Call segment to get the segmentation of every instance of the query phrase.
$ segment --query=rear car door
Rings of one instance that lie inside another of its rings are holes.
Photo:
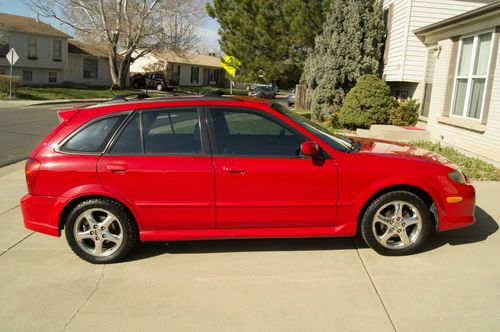
[[[209,118],[217,192],[217,228],[294,227],[308,227],[333,226],[336,215],[337,193],[337,173],[335,161],[327,156],[321,163],[314,162],[311,158],[301,156],[299,152],[301,143],[309,139],[290,126],[263,111],[230,107],[208,107],[206,113]]]
[[[140,111],[134,112],[112,142],[106,152],[99,160],[97,168],[100,179],[104,187],[116,195],[123,197],[134,205],[144,230],[193,229],[207,229],[215,227],[215,193],[213,168],[205,126],[201,125],[203,114],[198,107],[188,107],[186,108],[170,108]]]

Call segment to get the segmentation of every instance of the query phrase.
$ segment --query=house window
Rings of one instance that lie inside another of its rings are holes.
[[[51,83],[57,83],[57,72],[49,72],[48,75],[48,82]]]
[[[9,52],[9,43],[0,43],[0,57],[6,57],[7,53]]]
[[[459,52],[459,59],[457,64],[452,115],[474,119],[480,119],[482,112],[489,63],[492,38],[492,33],[484,33],[460,39]]]
[[[191,67],[191,83],[198,83],[199,81],[199,67]]]
[[[32,71],[30,70],[23,70],[23,81],[26,82],[32,82],[33,78]]]
[[[62,44],[61,40],[53,40],[53,60],[58,61],[60,61],[62,58]]]
[[[28,56],[27,54],[28,59],[37,59],[37,37],[35,36],[28,36]]]
[[[5,69],[4,68],[0,68],[0,75],[5,75]]]
[[[98,59],[96,58],[84,58],[83,61],[83,78],[86,79],[97,79],[98,77]]]
[[[209,69],[208,72],[208,80],[209,84],[216,84],[218,80],[218,70],[214,69]]]

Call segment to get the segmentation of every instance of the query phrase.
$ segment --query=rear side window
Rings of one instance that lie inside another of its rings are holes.
[[[202,154],[202,147],[198,111],[194,109],[192,110],[170,110],[139,113],[129,122],[116,141],[110,152],[112,154]],[[142,133],[141,130],[141,119],[142,121]]]
[[[109,140],[126,117],[124,113],[123,115],[108,117],[95,121],[90,124],[85,126],[69,139],[61,148],[62,151],[69,152],[75,152],[94,153],[103,152]]]

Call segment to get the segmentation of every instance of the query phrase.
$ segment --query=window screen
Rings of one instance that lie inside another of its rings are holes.
[[[62,146],[61,150],[69,152],[102,152],[111,137],[117,129],[122,121],[125,119],[126,115],[119,115],[121,116],[110,117],[98,120],[85,127],[72,137]]]
[[[299,153],[300,146],[304,139],[281,124],[266,117],[252,112],[242,111],[231,111],[212,109],[211,114],[214,123],[214,127],[220,154],[241,155],[282,156],[297,156]]]

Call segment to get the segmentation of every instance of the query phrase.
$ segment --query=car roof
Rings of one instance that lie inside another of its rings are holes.
[[[214,94],[208,94],[204,96],[174,97],[162,97],[150,98],[139,100],[133,99],[135,100],[118,99],[91,105],[84,105],[79,109],[109,109],[109,113],[110,113],[133,109],[142,109],[157,108],[173,106],[183,106],[224,105],[231,105],[235,106],[239,104],[242,106],[248,106],[252,105],[256,106],[261,105],[270,106],[273,102],[268,100],[243,96],[221,96]]]

